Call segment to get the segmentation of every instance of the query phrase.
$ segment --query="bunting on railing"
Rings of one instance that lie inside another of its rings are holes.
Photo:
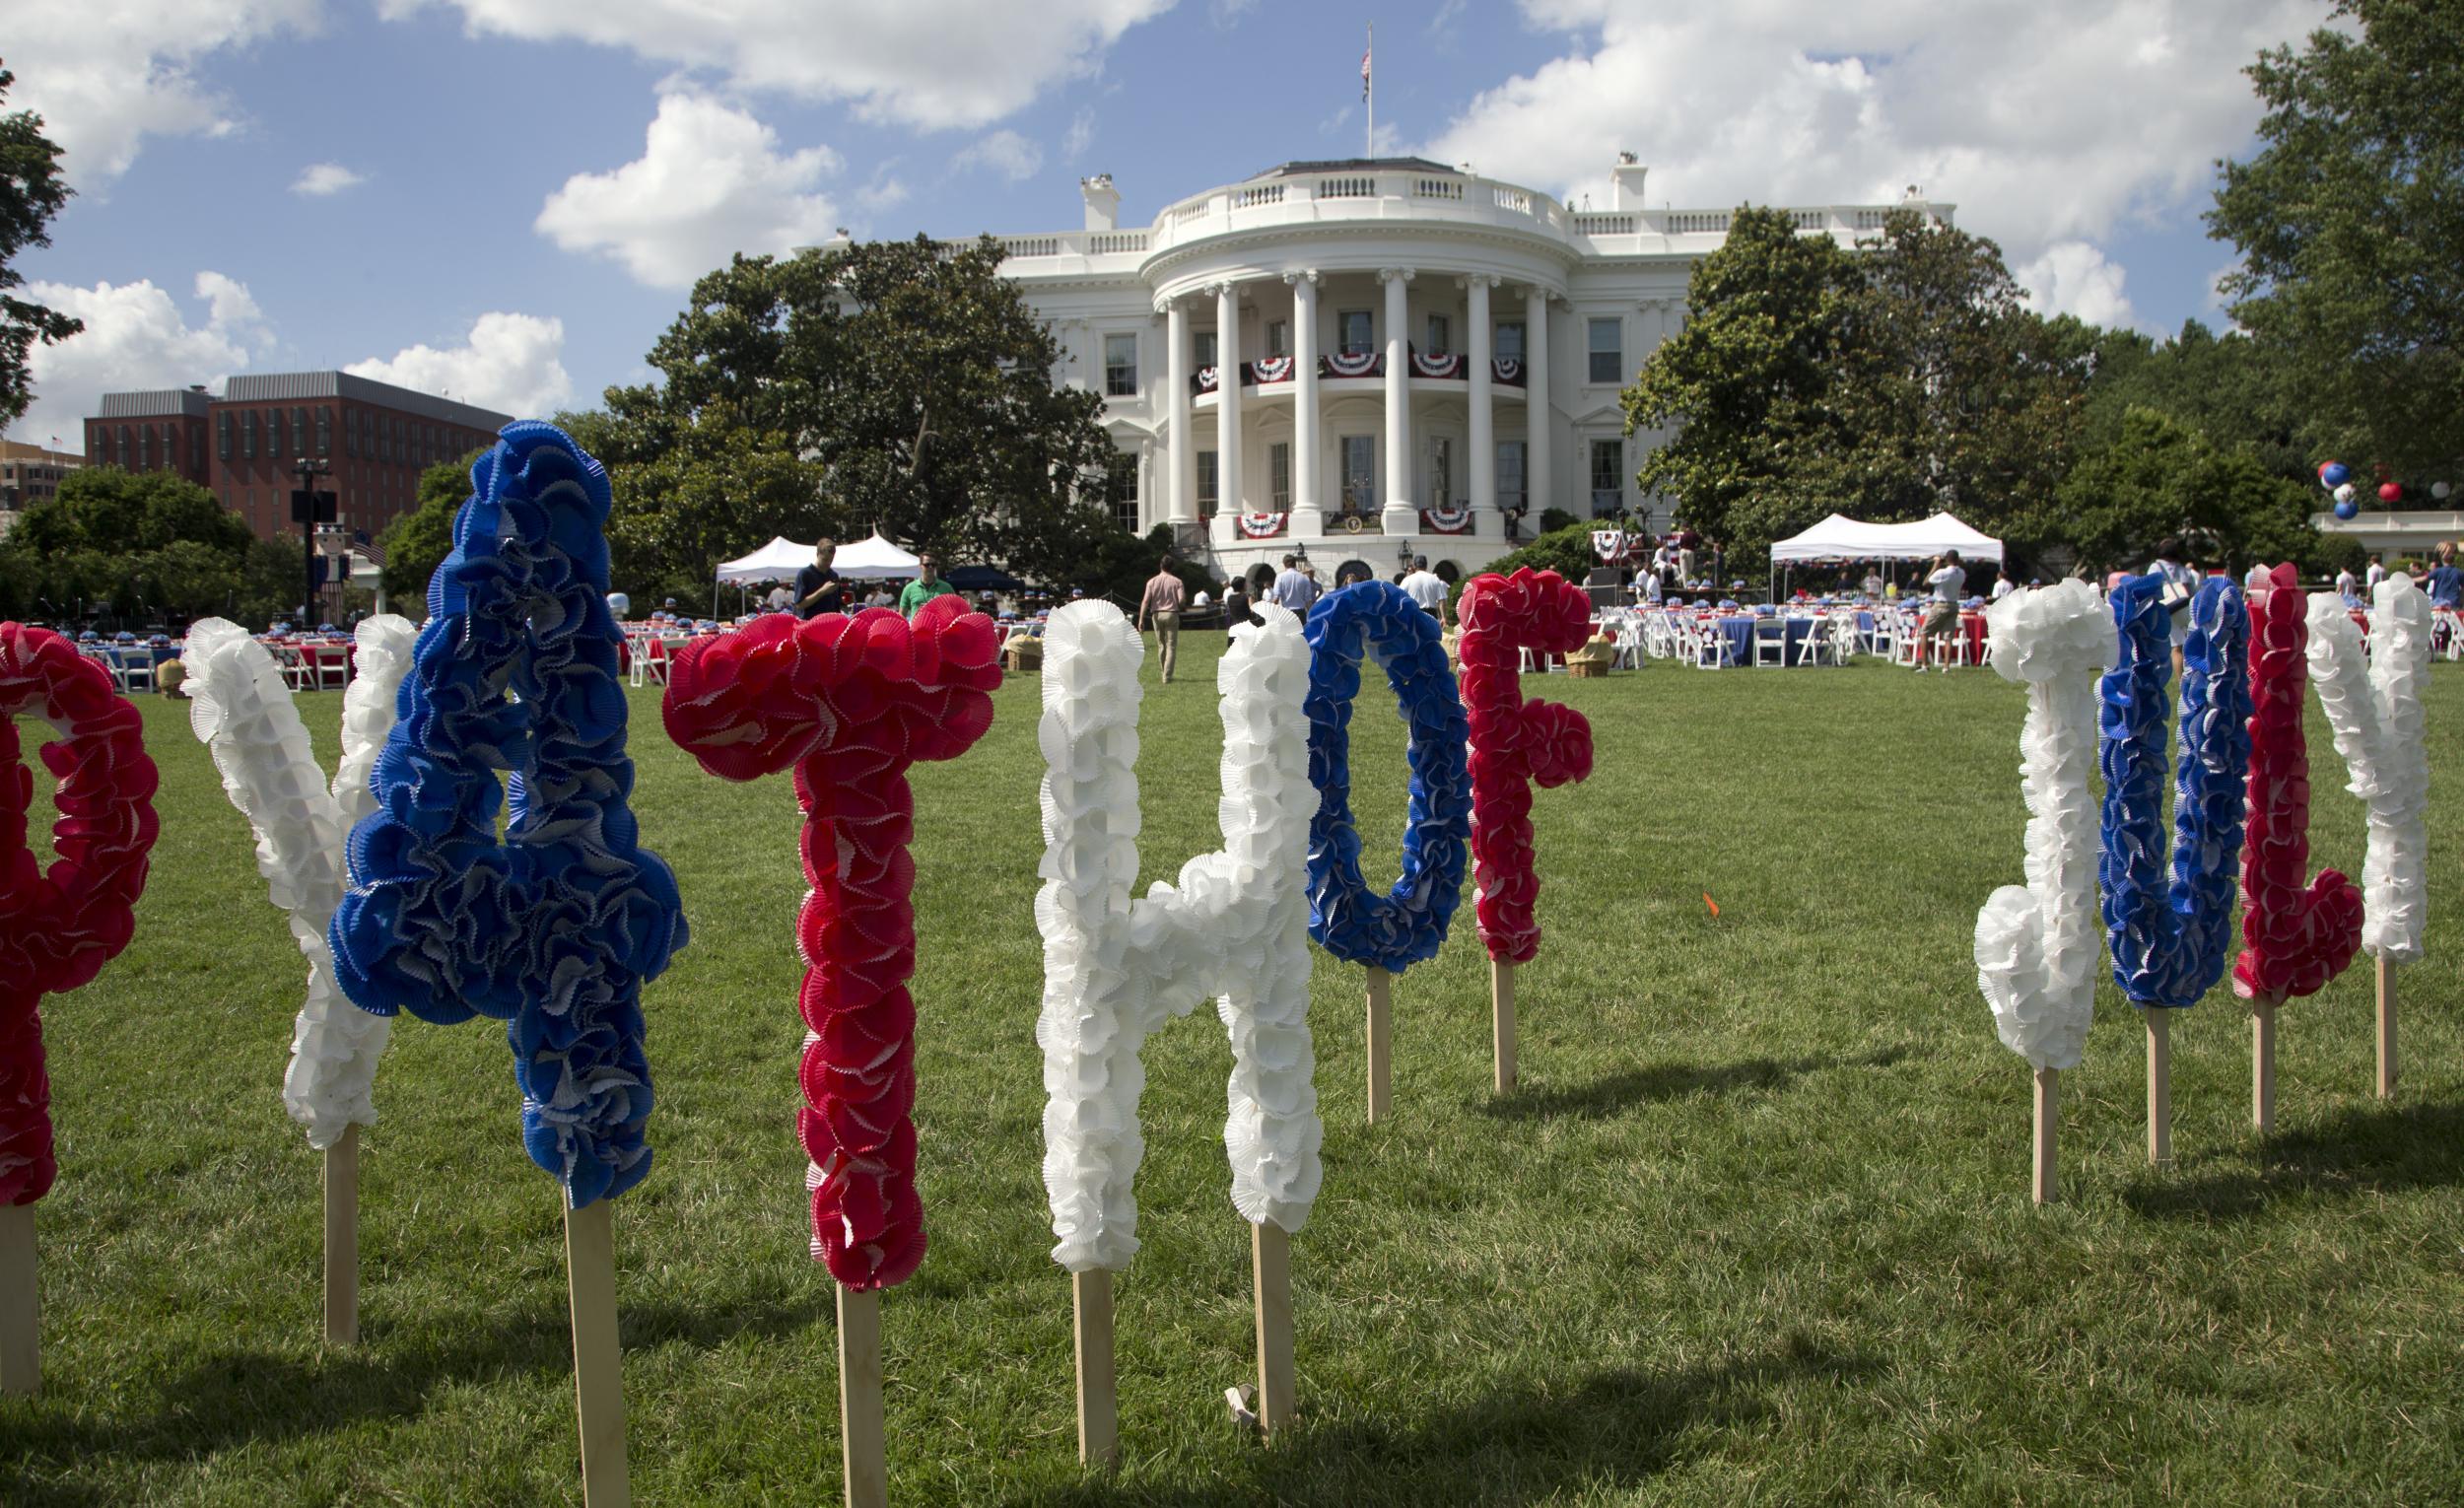
[[[1425,508],[1419,511],[1424,532],[1446,535],[1462,534],[1470,531],[1472,524],[1472,510],[1468,508]]]
[[[1290,380],[1294,373],[1294,359],[1287,355],[1266,358],[1248,364],[1248,381],[1257,384],[1278,383]]]
[[[1374,351],[1355,354],[1337,353],[1320,358],[1321,377],[1359,377],[1383,375],[1384,366],[1382,356]]]
[[[1524,386],[1525,375],[1523,364],[1520,360],[1512,358],[1499,358],[1492,361],[1492,374],[1496,381],[1506,385]]]
[[[1283,513],[1243,512],[1237,517],[1238,527],[1243,537],[1251,539],[1265,539],[1280,536],[1285,530],[1287,514]]]
[[[1460,379],[1467,376],[1465,359],[1458,353],[1426,355],[1413,351],[1410,358],[1413,375],[1424,377],[1443,379]]]

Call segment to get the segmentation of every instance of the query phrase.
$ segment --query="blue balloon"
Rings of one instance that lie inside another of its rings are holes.
[[[1472,797],[1468,767],[1468,717],[1444,650],[1440,623],[1394,583],[1370,580],[1328,593],[1317,602],[1303,628],[1313,655],[1305,711],[1310,722],[1310,773],[1322,798],[1311,828],[1308,867],[1311,936],[1336,958],[1397,973],[1437,953],[1461,897],[1471,827]],[[1385,895],[1370,889],[1360,868],[1361,842],[1349,806],[1348,724],[1359,688],[1364,651],[1383,665],[1408,728],[1409,797],[1400,878]]]
[[[2359,508],[2357,503],[2349,499],[2335,503],[2333,513],[2336,517],[2343,520],[2350,520],[2358,516]]]
[[[379,806],[350,835],[350,890],[328,929],[338,984],[362,1009],[450,1024],[480,1014],[508,1021],[528,1154],[564,1185],[571,1208],[622,1194],[650,1172],[644,1129],[652,1104],[640,994],[688,938],[673,873],[640,844],[628,800],[635,773],[625,750],[628,701],[617,671],[621,636],[607,605],[609,486],[603,468],[552,425],[519,421],[472,468],[473,492],[455,518],[452,549],[429,583],[430,614],[397,700],[399,715],[370,779]],[[496,814],[510,792],[511,814],[500,842]]]
[[[2350,468],[2340,461],[2331,460],[2322,465],[2319,471],[2321,486],[2331,491],[2350,479]]]
[[[2161,601],[2162,576],[2128,577],[2110,595],[2120,639],[2120,661],[2100,680],[2100,764],[2105,783],[2099,880],[2115,982],[2141,1007],[2182,1008],[2193,1004],[2220,981],[2229,957],[2243,838],[2251,704],[2246,657],[2248,615],[2239,588],[2224,577],[2209,578],[2191,603],[2181,703],[2183,762],[2176,773],[2170,886],[2159,883],[2167,856],[2161,818],[2166,755],[2171,614]]]

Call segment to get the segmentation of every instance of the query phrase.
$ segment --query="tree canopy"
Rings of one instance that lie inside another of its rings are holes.
[[[783,257],[740,257],[697,283],[688,307],[649,353],[658,383],[608,390],[605,414],[566,416],[578,440],[610,467],[619,502],[609,532],[617,582],[629,589],[663,592],[707,584],[714,565],[773,537],[859,536],[875,528],[910,549],[932,548],[953,561],[1000,561],[1022,576],[1064,581],[1119,529],[1091,502],[1119,453],[1100,424],[1104,400],[1089,390],[1055,385],[1060,348],[999,267],[1003,252],[991,239],[953,248],[920,237],[913,240],[857,243]]]
[[[1878,239],[1850,251],[1825,237],[1800,235],[1787,211],[1746,207],[1733,214],[1727,241],[1692,270],[1685,327],[1652,354],[1624,400],[1629,430],[1677,428],[1672,441],[1645,453],[1637,476],[1643,488],[1674,498],[1682,521],[1726,542],[1729,558],[1749,572],[1772,542],[1835,513],[1886,522],[1946,510],[1990,528],[2049,504],[2077,435],[2088,367],[2081,333],[2029,314],[1995,243],[1905,210],[1892,212]]]
[[[2258,151],[2246,161],[2224,163],[2208,227],[2239,249],[2242,265],[2223,282],[2235,321],[2287,355],[2317,450],[2406,474],[2464,458],[2464,46],[2454,0],[2338,0],[2333,16],[2351,26],[2316,30],[2301,48],[2271,48],[2247,70],[2263,105]]]
[[[246,524],[202,486],[167,472],[130,473],[111,466],[69,471],[55,496],[29,507],[0,546],[0,617],[33,618],[63,625],[104,614],[125,621],[176,621],[214,613],[261,624],[298,601],[300,559],[298,540],[257,541]]]
[[[73,193],[59,173],[60,148],[43,134],[42,118],[31,111],[0,112],[0,430],[23,416],[32,398],[29,355],[34,343],[54,344],[82,331],[82,321],[18,296],[25,279],[13,264],[24,249],[49,245],[48,227]],[[4,103],[15,77],[0,67],[0,103]]]

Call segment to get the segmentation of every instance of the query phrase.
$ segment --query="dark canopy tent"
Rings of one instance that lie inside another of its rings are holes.
[[[944,573],[944,578],[952,587],[964,592],[979,592],[983,591],[1013,592],[1023,589],[1024,583],[997,568],[984,565],[957,566]]]

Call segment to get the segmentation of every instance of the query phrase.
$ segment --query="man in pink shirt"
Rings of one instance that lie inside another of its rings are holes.
[[[1137,627],[1142,633],[1151,617],[1158,640],[1158,660],[1162,684],[1171,682],[1176,663],[1181,615],[1186,600],[1186,588],[1180,579],[1172,574],[1170,558],[1159,561],[1157,574],[1145,583],[1138,610]]]

